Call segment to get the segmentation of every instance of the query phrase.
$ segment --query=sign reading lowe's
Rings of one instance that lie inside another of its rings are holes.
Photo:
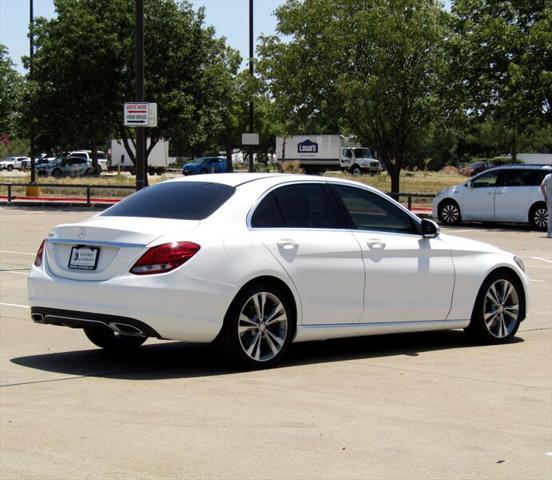
[[[307,139],[307,140],[297,144],[297,152],[300,153],[318,153],[319,149],[318,147],[318,143],[312,141]]]

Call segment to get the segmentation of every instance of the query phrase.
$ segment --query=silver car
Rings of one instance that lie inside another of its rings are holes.
[[[94,170],[91,162],[86,159],[78,157],[59,157],[46,164],[37,165],[37,174],[44,176],[52,176],[58,178],[64,176],[71,176],[75,177],[82,176],[88,176],[93,174]]]

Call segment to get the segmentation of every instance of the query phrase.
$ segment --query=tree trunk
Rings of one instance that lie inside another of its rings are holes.
[[[92,167],[94,173],[95,173],[99,172],[98,163],[97,146],[94,140],[91,143],[91,147]]]
[[[134,147],[136,147],[135,143],[132,138],[130,138],[126,131],[124,127],[119,130],[126,151],[133,164],[135,165],[136,161],[134,160],[136,159],[135,155],[130,147],[129,139],[131,141]]]
[[[517,133],[518,132],[514,131],[511,144],[511,151],[512,163],[517,163],[518,148],[517,147]]]
[[[391,178],[391,193],[396,194],[400,193],[400,168],[396,165],[392,165],[392,169],[388,167],[388,172]],[[398,198],[395,199],[398,201]]]
[[[227,163],[226,168],[226,172],[231,173],[233,172],[232,150],[233,149],[232,145],[228,144],[225,145],[226,153],[226,159]]]

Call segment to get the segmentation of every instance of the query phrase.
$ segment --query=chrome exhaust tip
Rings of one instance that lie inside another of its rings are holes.
[[[137,336],[146,336],[141,330],[134,326],[127,324],[116,322],[111,322],[107,325],[114,331],[122,335]]]

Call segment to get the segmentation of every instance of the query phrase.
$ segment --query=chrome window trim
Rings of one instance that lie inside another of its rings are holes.
[[[384,200],[408,214],[415,224],[421,228],[421,220],[408,209],[398,202],[384,193],[380,192],[375,189],[365,188],[359,185],[349,183],[336,180],[311,180],[303,180],[299,181],[290,181],[277,184],[272,186],[259,197],[250,209],[246,218],[246,225],[248,229],[253,231],[258,230],[277,230],[281,231],[285,230],[292,231],[339,231],[362,232],[370,232],[386,234],[412,236],[424,238],[421,233],[413,233],[393,232],[369,229],[333,228],[305,228],[283,227],[252,227],[251,220],[256,209],[265,197],[278,188],[291,185],[310,184],[314,183],[324,185],[340,185],[348,187],[355,188],[380,196]]]

